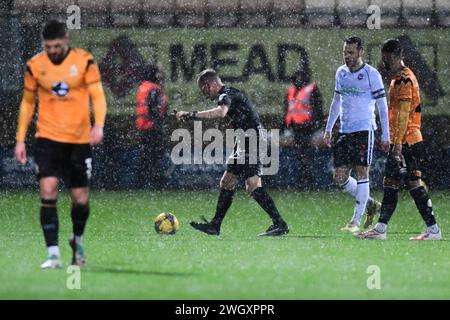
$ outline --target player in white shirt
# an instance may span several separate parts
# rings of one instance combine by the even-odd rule
[[[370,225],[376,210],[381,205],[369,197],[369,167],[371,163],[374,140],[374,132],[377,128],[375,120],[375,104],[377,105],[382,129],[381,144],[382,151],[389,151],[389,131],[387,101],[381,76],[375,68],[363,62],[364,51],[361,38],[355,37],[350,37],[344,40],[343,55],[345,64],[338,68],[336,74],[336,86],[324,136],[324,143],[331,148],[332,130],[338,117],[340,121],[339,136],[333,147],[333,152],[335,172],[334,176],[335,180],[342,189],[354,197],[355,201],[354,213],[351,220],[342,230],[349,231],[353,233],[358,232],[362,217],[367,207],[369,218],[363,227]],[[351,176],[352,169],[356,179]]]

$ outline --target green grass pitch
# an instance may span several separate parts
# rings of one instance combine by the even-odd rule
[[[91,200],[91,215],[84,240],[89,264],[81,271],[81,289],[69,290],[66,285],[69,275],[66,269],[70,260],[70,251],[67,241],[71,233],[68,193],[62,193],[58,204],[60,220],[60,243],[64,269],[41,271],[38,267],[47,255],[39,224],[38,205],[38,193],[34,191],[11,192],[0,191],[0,299],[450,299],[450,216],[450,192],[430,192],[445,240],[438,242],[410,242],[408,238],[421,232],[423,224],[412,200],[406,192],[402,192],[397,210],[391,222],[387,241],[360,241],[338,230],[351,216],[352,202],[346,195],[339,192],[271,192],[279,208],[291,227],[289,235],[278,238],[257,238],[257,234],[267,228],[270,222],[266,214],[245,193],[238,193],[223,225],[222,234],[218,237],[205,235],[191,228],[187,223],[203,214],[209,217],[213,214],[218,192],[143,192],[93,192]],[[153,228],[153,218],[162,211],[174,212],[182,226],[176,235],[158,235]],[[366,282],[373,274],[368,272],[368,266],[379,266],[381,289],[369,289]]]

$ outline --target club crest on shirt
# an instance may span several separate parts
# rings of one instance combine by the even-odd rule
[[[78,70],[76,66],[76,64],[75,66],[74,64],[70,66],[69,71],[69,75],[72,77],[74,77],[78,75]]]
[[[362,80],[364,77],[362,73],[358,74],[358,75],[357,79],[360,80]]]

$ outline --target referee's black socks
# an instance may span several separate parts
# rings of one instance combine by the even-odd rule
[[[221,189],[220,192],[217,204],[216,211],[214,218],[211,220],[211,224],[212,224],[218,229],[219,229],[227,211],[231,205],[235,191],[236,190],[231,190]]]
[[[73,226],[73,232],[74,236],[79,237],[83,235],[85,228],[89,215],[89,204],[84,205],[78,204],[72,204],[71,215]]]
[[[268,214],[272,220],[274,225],[278,226],[281,225],[286,224],[280,215],[277,209],[273,200],[263,187],[258,187],[253,191],[251,195],[255,200]]]
[[[44,236],[47,247],[56,246],[58,245],[58,236],[59,224],[56,205],[57,201],[56,199],[41,199],[40,217],[40,221]]]

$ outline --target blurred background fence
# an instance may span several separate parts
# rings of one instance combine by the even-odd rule
[[[221,27],[262,27],[266,28],[275,27],[366,27],[367,9],[370,5],[376,5],[380,7],[383,18],[382,27],[450,27],[450,2],[446,0],[169,0],[165,1],[149,0],[63,0],[59,1],[49,0],[3,0],[1,6],[3,12],[20,15],[22,22],[28,24],[41,23],[49,17],[60,14],[65,14],[69,5],[76,5],[81,8],[83,27],[193,27],[198,28]]]
[[[171,108],[193,110],[213,106],[202,98],[195,84],[195,74],[205,67],[217,68],[227,82],[246,91],[255,102],[267,128],[280,128],[283,121],[283,101],[293,74],[301,68],[309,68],[324,97],[324,111],[327,112],[333,92],[335,70],[341,63],[342,39],[353,34],[360,36],[365,42],[367,62],[375,66],[380,63],[379,44],[388,37],[398,37],[408,49],[405,60],[418,75],[424,100],[423,127],[427,150],[425,167],[427,181],[432,188],[450,188],[449,110],[450,66],[450,0],[231,0],[182,0],[160,1],[128,0],[74,0],[70,1],[30,0],[1,0],[0,5],[0,182],[3,188],[35,186],[32,157],[27,167],[18,166],[12,157],[18,107],[22,93],[22,74],[24,63],[41,49],[40,29],[43,22],[50,18],[68,19],[73,13],[73,4],[80,10],[80,29],[69,30],[73,46],[85,48],[94,54],[101,68],[109,109],[105,133],[105,143],[95,150],[94,188],[135,188],[138,174],[137,163],[141,148],[134,125],[135,94],[139,80],[139,71],[144,65],[160,63],[167,73],[166,89]],[[172,188],[215,187],[224,167],[207,165],[173,166],[167,153],[163,166],[167,176],[166,186]],[[294,152],[289,146],[281,149],[279,175],[264,178],[269,186],[283,188],[298,188],[302,179]],[[303,156],[315,159],[314,188],[328,188],[332,186],[330,166],[331,152],[316,142]],[[377,152],[372,172],[373,187],[380,187],[383,168],[383,155]],[[373,12],[367,9],[373,4],[380,8],[380,29],[368,29],[367,22]],[[223,126],[215,122],[205,122],[204,129]],[[167,125],[171,130],[179,126],[170,118]]]

